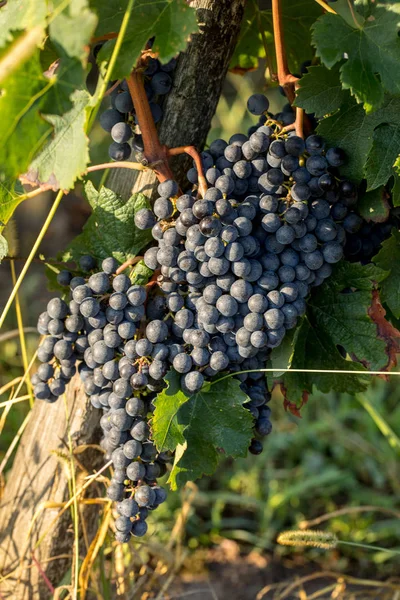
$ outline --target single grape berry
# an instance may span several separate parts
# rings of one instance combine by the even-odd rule
[[[261,115],[268,110],[269,106],[269,102],[267,98],[262,94],[254,94],[247,100],[247,107],[250,113],[254,115]]]

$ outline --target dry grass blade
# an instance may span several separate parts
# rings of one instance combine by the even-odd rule
[[[96,444],[83,444],[73,449],[73,454],[76,455],[82,453],[88,449],[94,449],[103,453],[104,453],[104,450],[100,445]]]
[[[124,596],[126,592],[125,577],[125,559],[123,545],[118,542],[115,547],[114,554],[115,561],[114,559],[116,577],[117,593],[120,596]]]
[[[32,554],[32,560],[35,565],[38,569],[40,573],[40,574],[49,590],[53,595],[54,593],[54,588],[46,575],[43,570],[42,567],[36,558],[33,552]]]
[[[13,388],[15,385],[20,383],[23,378],[24,377],[20,376],[15,378],[0,388],[0,396],[11,388]]]
[[[2,343],[18,336],[20,333],[18,329],[14,329],[6,332],[0,335],[0,343]],[[24,335],[25,334],[30,333],[34,334],[39,335],[36,328],[28,326],[23,328]],[[0,390],[0,394],[2,393]]]
[[[22,396],[17,398],[6,401],[0,403],[0,408],[2,408],[22,402],[30,399],[30,395],[27,394],[27,395]]]
[[[28,413],[16,434],[13,439],[0,465],[0,475],[5,468],[7,464],[9,459],[18,443],[29,421],[32,413]]]
[[[112,461],[110,460],[98,471],[89,477],[87,480],[76,492],[64,505],[60,511],[52,521],[47,529],[42,535],[42,537],[37,541],[36,547],[40,544],[42,540],[52,529],[55,524],[61,516],[74,502],[83,492],[87,488],[107,469],[112,465]],[[29,538],[34,522],[39,514],[43,509],[43,507],[36,512],[32,520],[30,528],[28,534],[28,538]]]
[[[29,364],[27,369],[22,377],[18,378],[19,382],[17,387],[12,397],[12,400],[16,398],[20,392],[22,387],[23,386],[36,359],[37,351],[36,351],[33,356]],[[6,419],[10,410],[12,405],[7,405],[0,419],[0,435],[5,425]],[[17,380],[13,380],[14,382]]]
[[[336,12],[328,3],[323,0],[315,0],[325,11],[333,14],[337,14]]]
[[[34,402],[33,389],[30,378],[29,371],[29,364],[28,359],[26,342],[23,323],[22,312],[19,298],[19,294],[16,294],[15,299],[15,308],[17,320],[20,342],[21,353],[22,357],[22,361],[25,373],[27,373],[26,380],[26,385],[29,396],[30,402],[30,406],[32,407]],[[10,260],[10,266],[11,272],[13,285],[16,286],[16,274],[14,260]]]
[[[396,584],[391,582],[385,582],[373,580],[369,580],[358,578],[329,571],[320,571],[322,572],[315,573],[299,578],[292,582],[276,596],[276,600],[282,600],[291,597],[292,592],[304,584],[317,579],[334,578],[339,583],[345,582],[351,584],[365,587],[369,587],[387,589],[398,593],[400,590],[400,583]],[[258,593],[255,600],[263,600],[270,591],[277,588],[280,584],[274,584],[263,587]],[[364,594],[365,599],[365,591]]]
[[[331,592],[335,592],[335,589],[336,591],[338,586],[335,582],[335,584],[330,585],[323,588],[317,591],[310,595],[304,596],[307,600],[316,600],[321,597],[325,598],[329,597],[326,595]],[[331,598],[334,598],[336,596],[331,595]],[[342,588],[340,581],[339,584]]]
[[[39,247],[45,235],[63,196],[63,191],[59,191],[48,214],[48,215],[25,263],[19,276],[7,301],[0,318],[0,328],[2,327],[11,306],[30,266],[37,253]]]
[[[25,545],[21,551],[19,559],[19,566],[14,569],[0,580],[8,578],[14,575],[18,570],[22,570],[27,552],[31,544],[30,539],[36,522],[42,511],[48,508],[52,508],[62,506],[61,509],[51,522],[48,528],[43,533],[36,543],[33,549],[34,550],[39,547],[45,537],[50,533],[54,526],[60,518],[73,504],[76,498],[77,498],[96,480],[100,477],[103,472],[111,466],[112,461],[109,461],[98,471],[87,478],[87,480],[76,492],[69,500],[61,505],[53,502],[45,502],[41,503],[32,518],[27,532]],[[100,503],[99,499],[93,499],[93,503]],[[90,503],[89,500],[84,502]]]
[[[80,600],[85,600],[92,568],[95,560],[104,542],[109,527],[111,516],[111,508],[112,504],[108,500],[108,506],[105,507],[101,524],[97,532],[96,536],[93,540],[82,564],[79,575],[80,596]]]
[[[198,490],[197,486],[192,482],[187,483],[185,487],[188,492],[183,503],[182,508],[179,514],[173,529],[171,533],[170,539],[167,546],[168,549],[171,549],[175,541],[181,537],[183,530],[185,524],[189,514],[190,509],[194,501],[197,494]]]
[[[63,600],[67,600],[67,598],[72,597],[71,593],[72,589],[72,585],[64,585],[56,588],[54,593],[53,600],[60,600],[62,592],[65,591],[69,592],[69,596],[67,597],[63,596]]]

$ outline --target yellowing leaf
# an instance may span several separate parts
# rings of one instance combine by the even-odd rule
[[[54,128],[53,138],[33,161],[23,182],[30,182],[37,185],[46,184],[51,185],[54,190],[62,189],[67,190],[72,188],[79,175],[85,172],[89,159],[88,140],[85,130],[87,115],[87,108],[91,99],[87,92],[77,90],[71,97],[73,104],[72,109],[63,115],[46,115],[46,119]]]

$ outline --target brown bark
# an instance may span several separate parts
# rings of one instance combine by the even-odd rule
[[[14,600],[45,600],[51,596],[37,567],[32,560],[32,549],[56,514],[55,509],[47,509],[40,513],[27,543],[27,535],[32,517],[41,503],[47,501],[62,502],[69,498],[68,481],[63,465],[52,451],[66,450],[67,432],[64,402],[60,400],[52,406],[40,401],[35,404],[31,418],[21,440],[7,483],[0,510],[0,571],[3,577],[13,571],[12,576],[0,583],[0,598]],[[161,142],[171,147],[193,145],[199,148],[204,144],[217,103],[239,31],[245,0],[196,0],[193,4],[197,9],[202,33],[194,35],[186,52],[180,55],[174,77],[173,89],[164,102],[164,118],[159,129]],[[66,511],[63,517],[35,551],[35,558],[54,587],[58,584],[71,565],[71,558],[48,560],[63,553],[72,556],[73,532],[70,512]],[[97,443],[99,439],[99,412],[92,408],[76,378],[69,386],[67,400],[74,446]],[[136,172],[125,169],[117,169],[110,174],[107,186],[126,197],[139,190],[151,197],[156,185],[156,176],[150,171]],[[91,450],[77,456],[90,474],[102,465],[102,454]],[[90,544],[96,531],[98,506],[92,505],[85,508],[85,521],[87,537]],[[187,157],[173,157],[173,166],[177,180],[181,179],[192,159]],[[13,573],[23,557],[22,569]],[[88,495],[95,492],[95,486],[89,486]],[[83,539],[80,547],[85,555]]]
[[[34,524],[31,534],[28,536],[32,518],[43,502],[63,502],[69,500],[68,477],[64,462],[57,456],[56,451],[68,456],[68,442],[65,404],[60,398],[57,403],[50,405],[41,401],[35,402],[30,419],[19,445],[0,506],[0,571],[3,578],[12,573],[11,577],[0,583],[1,599],[34,600],[48,597],[49,591],[32,559],[32,553],[53,585],[57,585],[72,563],[72,559],[67,557],[47,563],[49,558],[64,554],[72,556],[74,539],[71,523],[71,513],[68,509],[35,551],[35,544],[46,530],[60,509],[56,508],[47,508],[41,511]],[[70,431],[74,447],[99,443],[100,436],[98,411],[91,406],[77,376],[69,386],[66,399]],[[76,456],[87,472],[77,469],[77,478],[80,483],[83,474],[90,474],[103,465],[103,453],[91,447]],[[96,531],[98,508],[94,505],[86,506],[82,514],[88,538],[92,539]],[[99,493],[98,484],[94,483],[86,491],[86,498]],[[84,540],[80,539],[80,549],[84,551]],[[101,485],[100,496],[104,491],[104,485]]]

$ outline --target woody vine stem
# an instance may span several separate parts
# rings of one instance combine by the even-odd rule
[[[145,52],[138,66],[131,74],[127,81],[128,86],[137,116],[141,131],[144,148],[144,155],[146,162],[154,165],[153,169],[159,181],[161,182],[174,177],[169,165],[169,157],[186,153],[194,159],[198,173],[198,183],[200,195],[203,197],[207,189],[207,183],[204,175],[200,155],[194,146],[184,146],[171,149],[161,144],[158,135],[145,90],[144,85],[141,66],[150,53]]]
[[[277,76],[279,84],[281,85],[290,104],[293,105],[295,98],[295,91],[298,85],[298,78],[291,74],[289,69],[284,41],[283,25],[281,0],[272,0],[272,8],[273,26],[275,50],[277,66]],[[307,118],[304,114],[304,110],[300,108],[296,107],[296,121],[282,130],[286,132],[294,129],[298,136],[304,137],[304,132],[309,132],[310,126]]]

